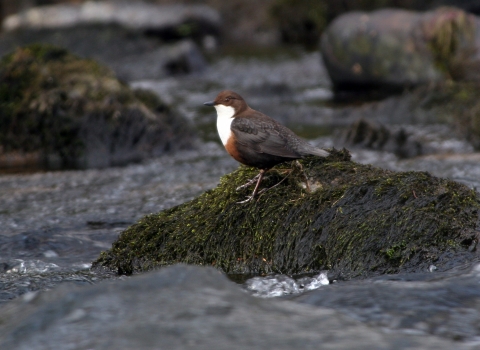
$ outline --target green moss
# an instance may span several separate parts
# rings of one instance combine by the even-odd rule
[[[179,119],[158,97],[154,98],[152,93],[142,92],[136,93],[118,80],[110,69],[92,60],[82,59],[61,48],[48,45],[33,44],[16,50],[2,59],[0,63],[0,146],[2,152],[38,152],[46,158],[51,155],[58,156],[63,166],[82,166],[82,157],[87,151],[90,142],[98,137],[98,142],[104,142],[105,149],[115,149],[115,143],[122,130],[128,129],[128,138],[122,146],[134,150],[136,146],[153,148],[158,139],[167,144],[177,133],[177,127],[172,124],[180,123]],[[149,138],[151,143],[144,146],[140,145],[142,140]],[[184,130],[189,129],[183,125]]]
[[[295,163],[281,165],[270,171],[262,184],[262,189],[274,186],[287,176],[286,180],[259,196],[258,200],[244,204],[237,203],[250,193],[251,188],[237,192],[236,188],[257,174],[258,170],[243,166],[222,178],[218,187],[189,202],[154,215],[146,216],[122,233],[110,250],[101,254],[95,265],[102,265],[126,274],[180,262],[202,265],[213,265],[229,273],[300,273],[331,269],[347,277],[385,272],[397,272],[411,267],[426,268],[448,251],[465,250],[464,243],[472,239],[480,206],[477,193],[458,183],[433,177],[427,173],[396,173],[349,161],[348,151],[335,151],[326,161],[312,156],[300,161],[301,168]],[[310,190],[306,185],[307,177]]]
[[[114,77],[111,72],[92,61],[79,59],[63,49],[47,45],[34,44],[17,50],[3,58],[0,65],[0,134],[0,143],[5,151],[22,151],[29,152],[41,149],[48,151],[58,150],[62,156],[69,157],[78,156],[82,151],[82,145],[76,137],[79,127],[75,119],[88,112],[94,112],[101,109],[94,102],[106,97],[101,85],[113,85]]]

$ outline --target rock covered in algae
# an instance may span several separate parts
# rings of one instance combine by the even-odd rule
[[[31,162],[50,167],[103,167],[123,164],[162,154],[166,151],[191,145],[193,133],[186,122],[148,92],[135,92],[117,79],[111,70],[91,60],[81,59],[60,48],[47,45],[36,44],[20,48],[0,60],[0,166],[9,166],[9,160],[14,160],[12,165],[32,165],[24,162]]]
[[[215,266],[229,273],[259,273],[278,272],[292,274],[329,269],[345,278],[403,271],[427,270],[431,263],[441,269],[474,255],[479,227],[480,197],[474,190],[453,181],[434,177],[424,172],[394,172],[352,162],[347,150],[333,152],[326,160],[314,157],[303,159],[299,163],[285,164],[272,169],[262,183],[262,189],[279,184],[265,192],[255,201],[244,204],[238,204],[252,189],[236,191],[237,187],[258,173],[258,170],[242,166],[237,170],[221,178],[219,186],[191,201],[156,214],[146,216],[123,232],[110,250],[102,253],[93,266],[104,266],[128,274],[178,262]]]

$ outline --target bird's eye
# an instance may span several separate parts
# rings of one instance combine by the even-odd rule
[[[229,102],[231,98],[229,97],[228,97],[224,100],[227,102]]]

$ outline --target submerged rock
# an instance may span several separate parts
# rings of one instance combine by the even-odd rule
[[[401,158],[405,158],[414,157],[422,154],[422,144],[413,138],[404,128],[394,131],[379,123],[364,118],[360,118],[353,123],[347,128],[343,132],[341,136],[341,141],[344,145],[391,152]]]
[[[345,278],[375,274],[425,270],[434,262],[439,269],[450,267],[472,255],[478,239],[480,199],[478,193],[451,180],[436,178],[424,172],[393,172],[351,162],[348,151],[335,151],[325,160],[313,157],[300,160],[301,167],[292,162],[293,170],[284,164],[271,170],[262,183],[262,187],[276,186],[261,195],[258,200],[245,204],[238,204],[252,190],[247,188],[237,193],[236,188],[258,173],[256,169],[243,167],[222,178],[219,186],[191,201],[157,214],[148,215],[122,233],[110,250],[103,252],[94,264],[116,270],[123,275],[179,262],[215,266],[229,273],[254,273],[277,272],[289,274],[328,270]]]
[[[462,147],[471,153],[472,149],[480,150],[480,103],[478,97],[480,93],[480,82],[449,81],[444,83],[432,84],[411,89],[400,95],[396,95],[377,102],[366,103],[359,108],[355,107],[348,107],[340,111],[339,116],[347,116],[355,120],[342,138],[345,144],[357,145],[394,152],[400,156],[406,156],[418,154],[451,153],[447,146],[437,141],[430,142],[423,137],[421,133],[415,132],[417,125],[424,126],[445,126],[452,137],[458,137],[465,145],[470,144],[468,148]],[[398,130],[399,125],[407,130],[403,133]],[[398,137],[398,141],[391,139],[391,136]],[[389,125],[389,130],[380,124]],[[416,145],[421,145],[420,149]]]
[[[479,80],[478,67],[480,63],[476,52],[480,45],[480,21],[473,16],[455,8],[441,8],[434,11],[422,13],[396,9],[384,9],[370,13],[354,12],[343,15],[334,20],[322,35],[321,50],[324,61],[335,88],[339,90],[361,90],[367,88],[377,88],[395,91],[410,86],[453,79]],[[472,70],[473,65],[478,69]]]
[[[194,140],[192,131],[185,120],[179,116],[152,93],[132,90],[118,80],[109,69],[91,60],[83,60],[60,48],[49,46],[33,45],[18,49],[0,61],[0,167],[35,165],[50,168],[66,167],[85,168],[121,165],[160,155],[168,151],[192,146]]]
[[[468,265],[443,273],[433,272],[424,272],[423,274],[387,275],[368,280],[360,280],[334,284],[300,295],[288,297],[295,301],[313,306],[329,307],[347,314],[375,328],[389,329],[392,331],[401,330],[405,333],[416,334],[429,334],[460,341],[471,342],[475,348],[480,334],[480,290],[478,286],[480,275],[480,266],[476,257],[475,262],[470,260]],[[392,302],[392,296],[395,296],[395,302]],[[435,266],[428,270],[434,270]]]
[[[0,308],[0,348],[5,349],[31,350],[52,349],[190,349],[299,349],[370,349],[374,348],[391,349],[467,349],[465,345],[432,336],[386,332],[363,325],[359,322],[334,310],[322,307],[313,308],[286,301],[260,299],[250,296],[215,269],[179,265],[163,269],[158,272],[114,282],[82,287],[64,286],[45,293],[30,293]]]

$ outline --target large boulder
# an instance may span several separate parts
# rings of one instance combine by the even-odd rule
[[[112,71],[92,60],[81,59],[60,48],[49,46],[34,45],[20,48],[0,61],[0,166],[44,166],[48,168],[67,167],[84,168],[120,165],[160,155],[168,151],[192,146],[194,140],[193,133],[186,120],[179,116],[152,93],[132,90],[116,78]]]
[[[202,5],[158,5],[139,2],[95,2],[89,1],[81,4],[67,4],[35,7],[6,18],[3,24],[3,31],[0,35],[0,56],[20,46],[39,42],[64,47],[78,55],[95,59],[111,67],[120,79],[129,80],[160,78],[171,74],[200,71],[207,65],[199,46],[211,50],[218,45],[220,26],[220,15],[210,7]]]
[[[433,263],[441,270],[473,258],[478,238],[480,201],[478,193],[461,184],[445,179],[436,178],[424,172],[393,172],[351,162],[347,150],[333,151],[327,160],[313,157],[300,161],[301,166],[281,165],[270,171],[262,183],[262,188],[274,187],[264,193],[255,201],[245,204],[238,204],[252,189],[235,190],[258,173],[257,169],[241,167],[236,171],[223,177],[219,186],[191,201],[157,214],[148,215],[122,233],[111,249],[103,253],[95,263],[126,274],[180,262],[202,265],[213,265],[229,273],[259,273],[278,272],[289,274],[311,272],[327,269],[336,275],[345,278],[375,274],[425,270]]]
[[[320,47],[324,61],[335,88],[339,90],[357,90],[374,88],[397,91],[406,87],[452,79],[478,80],[480,71],[479,67],[480,60],[476,52],[480,45],[480,21],[474,16],[454,8],[441,8],[434,11],[422,13],[396,9],[383,9],[371,13],[359,12],[348,13],[339,17],[330,24],[323,34]]]

